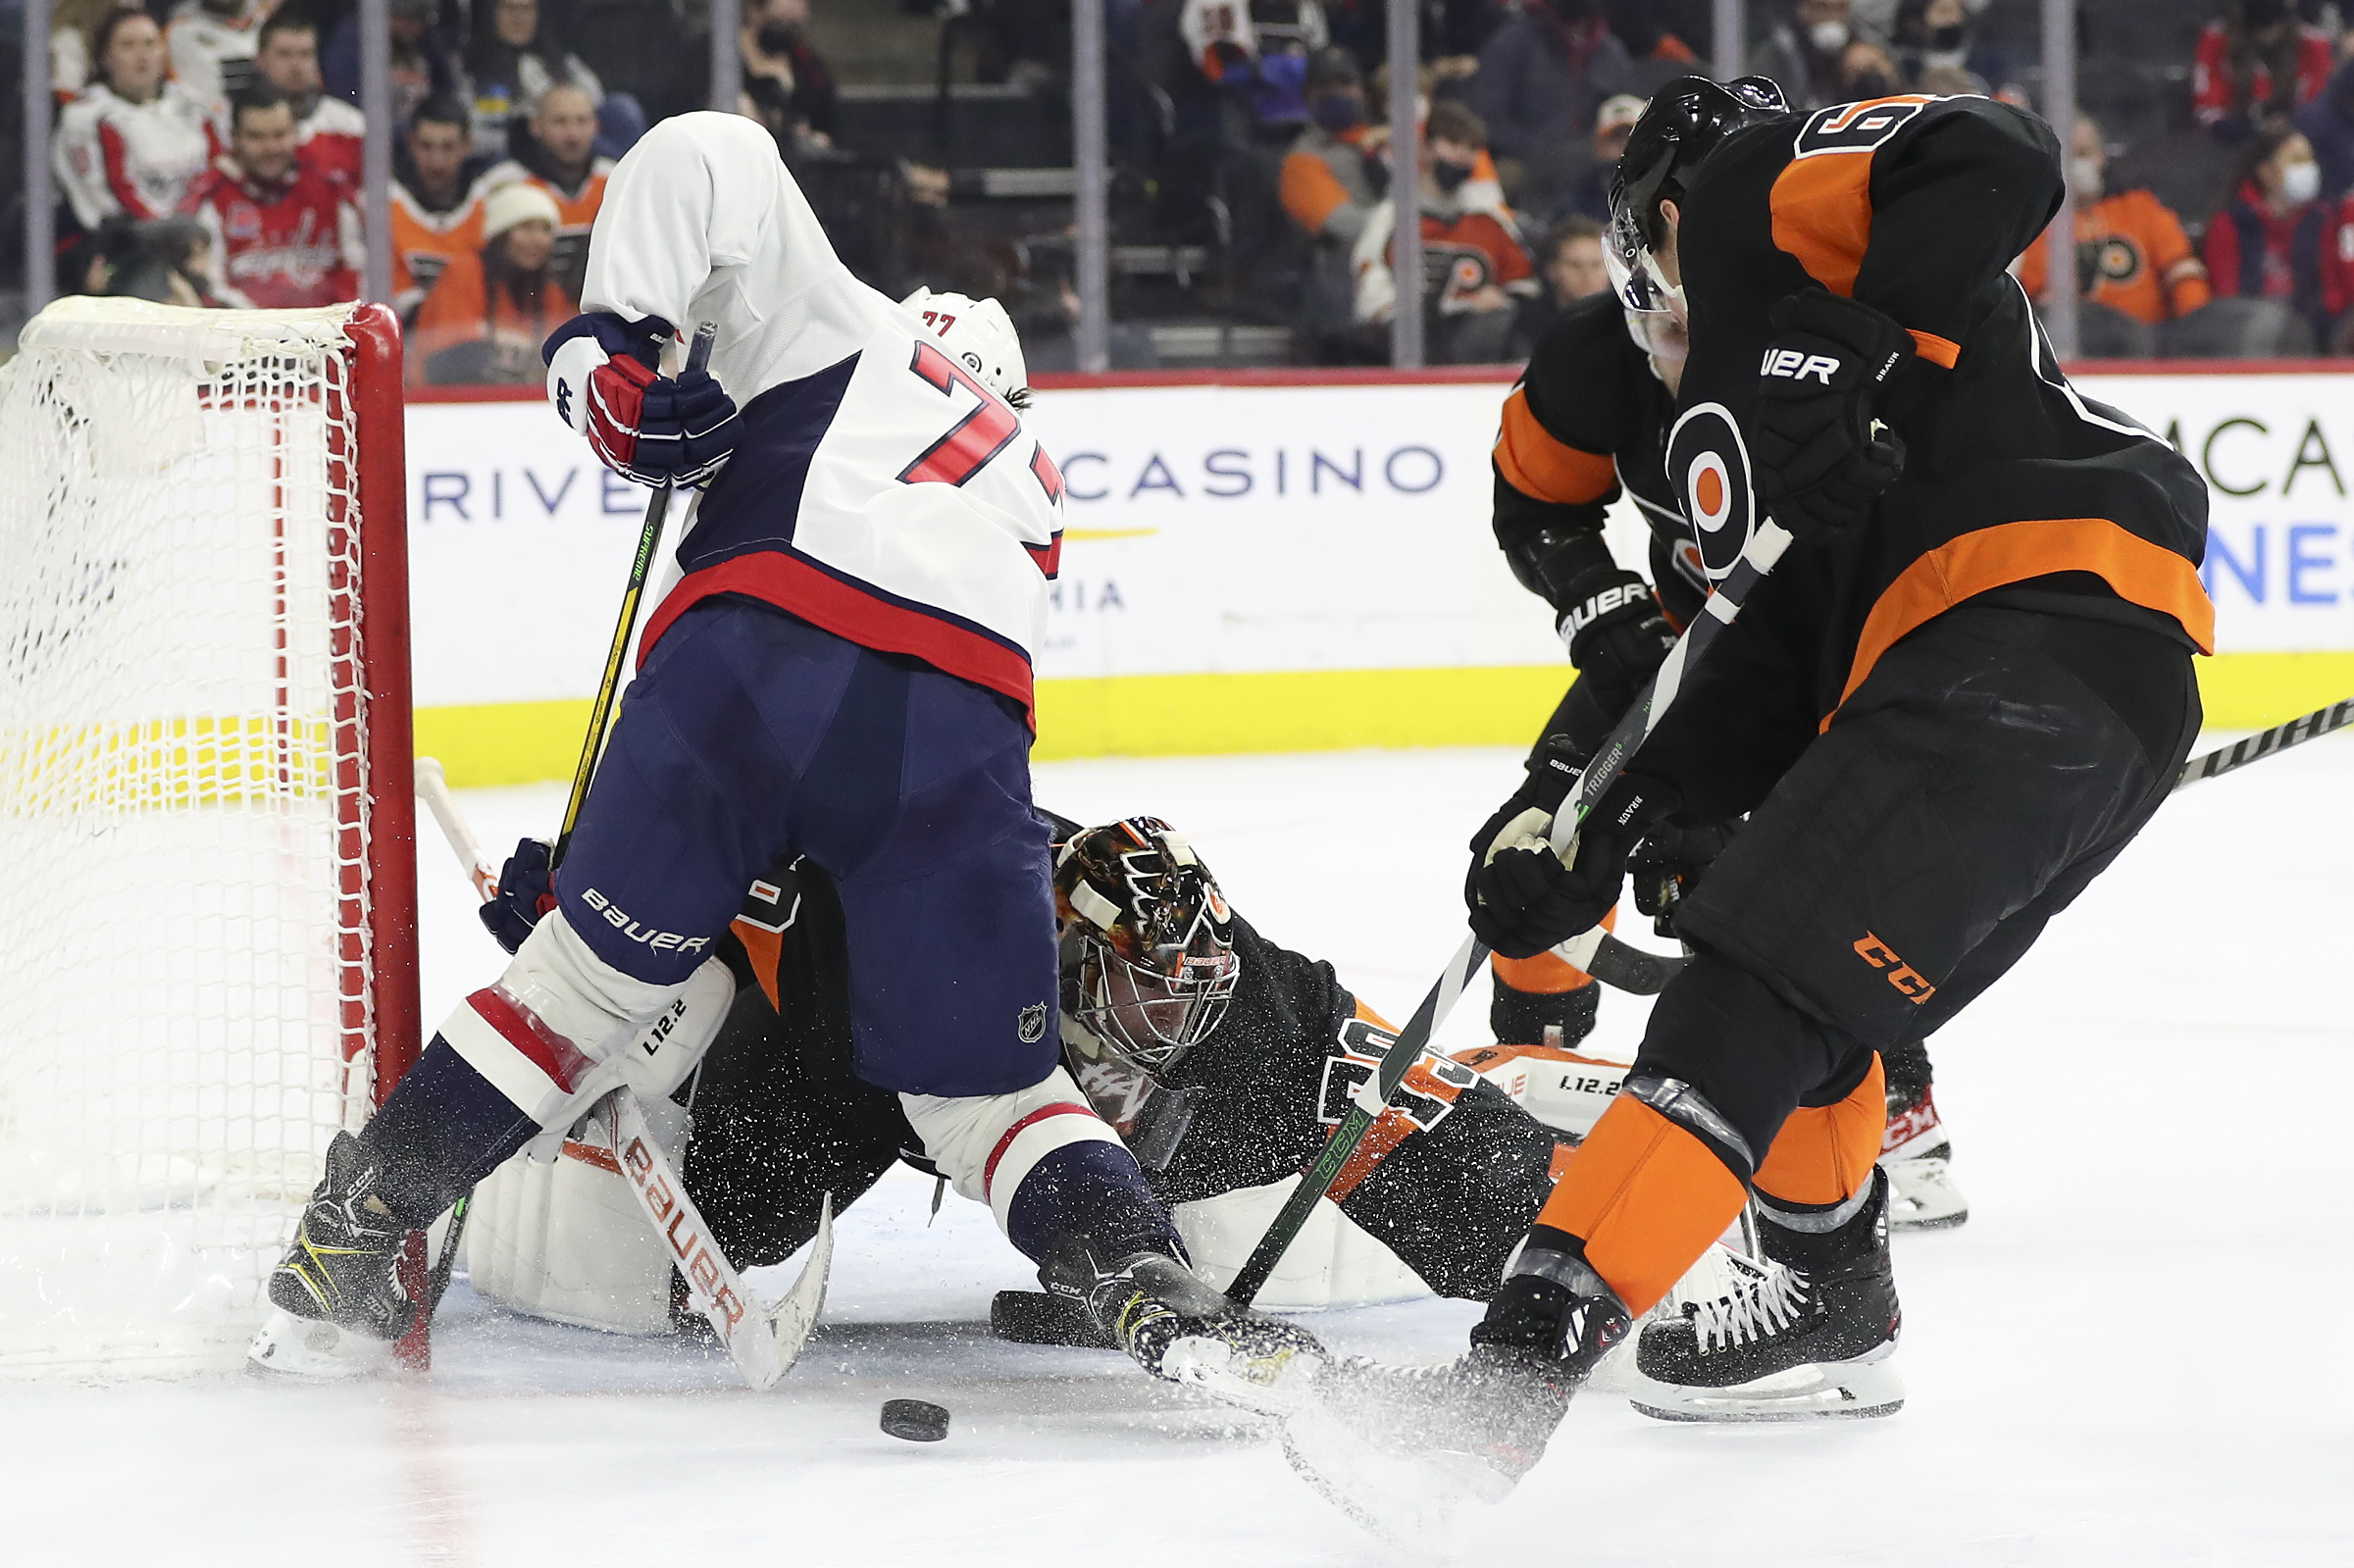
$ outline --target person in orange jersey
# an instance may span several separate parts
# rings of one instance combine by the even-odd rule
[[[2213,608],[2199,581],[2208,500],[2198,473],[2162,439],[2069,384],[2007,268],[2058,209],[2063,162],[2051,128],[2029,113],[1985,99],[1898,95],[1794,115],[1769,81],[1682,78],[1660,89],[1622,157],[1609,252],[1622,304],[1689,323],[1691,340],[1664,464],[1712,582],[1773,560],[1733,619],[1649,709],[1645,736],[1561,854],[1546,842],[1570,776],[1543,769],[1476,835],[1467,890],[1473,934],[1508,958],[1538,953],[1597,924],[1619,897],[1633,847],[1656,826],[1748,819],[1674,917],[1695,957],[1661,992],[1624,1087],[1565,1167],[1461,1358],[1436,1370],[1348,1364],[1327,1373],[1318,1453],[1294,1455],[1331,1491],[1361,1502],[1369,1453],[1430,1458],[1428,1483],[1495,1497],[1534,1465],[1591,1371],[1746,1208],[1759,1218],[1760,1268],[1688,1315],[1643,1327],[1635,1360],[1655,1407],[1772,1419],[1888,1413],[1904,1397],[1888,1364],[1903,1322],[1887,1241],[1889,1186],[1875,1166],[1887,1123],[1883,1052],[1924,1038],[1998,980],[2128,843],[2165,800],[2201,721],[2192,655],[2213,648]]]
[[[2107,155],[2098,124],[2080,112],[2075,122],[2068,177],[2076,197],[2075,255],[2079,299],[2113,309],[2152,327],[2186,316],[2207,304],[2214,295],[2209,276],[2175,213],[2145,188],[2106,193]],[[2020,258],[2017,275],[2030,298],[2042,302],[2049,282],[2051,235],[2047,228]]]
[[[521,384],[543,379],[537,350],[547,335],[577,313],[577,306],[552,274],[558,212],[554,201],[533,183],[516,183],[493,190],[483,202],[481,249],[452,257],[419,309],[408,355],[413,381]]]

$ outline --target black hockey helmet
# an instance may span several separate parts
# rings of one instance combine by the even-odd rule
[[[1691,172],[1735,128],[1787,115],[1790,110],[1777,84],[1765,76],[1745,76],[1724,84],[1700,76],[1672,78],[1656,93],[1630,133],[1611,187],[1612,217],[1604,254],[1613,287],[1627,309],[1650,312],[1665,309],[1666,286],[1650,263],[1652,251],[1665,236],[1660,203],[1682,196]]]
[[[1057,836],[1053,878],[1056,911],[1062,931],[1065,1015],[1084,1038],[1065,1041],[1089,1058],[1114,1057],[1154,1080],[1220,1023],[1239,982],[1242,962],[1234,950],[1232,915],[1212,874],[1182,835],[1154,817],[1137,817]]]

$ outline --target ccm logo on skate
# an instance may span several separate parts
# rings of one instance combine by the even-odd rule
[[[691,1232],[680,1235],[686,1209],[667,1183],[654,1174],[654,1162],[641,1139],[632,1138],[620,1156],[622,1172],[643,1194],[649,1212],[653,1214],[678,1266],[697,1288],[703,1297],[717,1304],[725,1313],[730,1338],[744,1316],[743,1304],[723,1282],[721,1270],[705,1239]]]
[[[1833,377],[1842,366],[1838,360],[1823,355],[1807,355],[1793,349],[1770,349],[1766,354],[1762,369],[1763,377],[1800,380],[1815,379],[1827,388],[1831,386]]]
[[[598,890],[591,887],[583,892],[584,901],[632,940],[657,951],[674,949],[681,952],[691,952],[705,948],[711,939],[706,936],[687,936],[640,926]]]
[[[1933,996],[1937,988],[1905,962],[1874,935],[1868,933],[1852,945],[1856,953],[1875,969],[1883,970],[1890,985],[1918,1006]]]

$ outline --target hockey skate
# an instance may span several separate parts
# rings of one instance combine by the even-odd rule
[[[1875,1171],[1868,1198],[1856,1214],[1825,1235],[1805,1234],[1775,1224],[1769,1211],[1761,1215],[1762,1259],[1734,1259],[1733,1283],[1723,1295],[1689,1305],[1679,1320],[1647,1325],[1636,1341],[1636,1384],[1627,1393],[1636,1410],[1658,1419],[1708,1422],[1761,1422],[1890,1415],[1904,1403],[1903,1384],[1892,1360],[1902,1323],[1887,1243],[1890,1187],[1886,1173]]]
[[[382,1167],[350,1132],[338,1132],[328,1149],[326,1172],[303,1211],[294,1240],[269,1280],[268,1294],[272,1309],[248,1348],[248,1364],[259,1369],[323,1377],[348,1377],[375,1370],[388,1359],[391,1347],[414,1324],[419,1306],[402,1288],[395,1273],[407,1230],[373,1194]]]
[[[1099,1330],[1153,1376],[1200,1390],[1223,1401],[1263,1414],[1282,1416],[1301,1408],[1329,1355],[1314,1336],[1283,1320],[1237,1305],[1173,1256],[1148,1251],[1127,1255],[1105,1269],[1093,1269],[1082,1297]]]
[[[1889,1224],[1893,1231],[1915,1231],[1956,1228],[1969,1218],[1969,1202],[1951,1178],[1951,1142],[1942,1125],[1930,1088],[1923,1085],[1918,1097],[1900,1106],[1892,1101],[1878,1164],[1888,1173],[1893,1190]]]
[[[1456,1544],[1475,1506],[1500,1502],[1538,1461],[1575,1393],[1601,1360],[1629,1331],[1629,1316],[1606,1288],[1582,1295],[1552,1280],[1518,1274],[1507,1280],[1467,1353],[1439,1367],[1397,1368],[1352,1358],[1324,1369],[1313,1403],[1285,1424],[1286,1459],[1312,1489],[1376,1536],[1410,1550],[1446,1552]]]

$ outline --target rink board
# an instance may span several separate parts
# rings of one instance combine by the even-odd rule
[[[1558,699],[1567,669],[1545,614],[1511,579],[1488,530],[1493,481],[1488,459],[1507,379],[1473,370],[1398,379],[1379,373],[1134,377],[1042,388],[1033,421],[1067,479],[1065,546],[1038,657],[1041,758],[1525,742]],[[442,757],[454,783],[490,785],[569,775],[647,493],[601,470],[536,395],[437,393],[408,409],[419,749]],[[2354,693],[2354,415],[2342,371],[2220,369],[2192,375],[2174,368],[2080,376],[2077,385],[2173,439],[2209,479],[2214,526],[2205,576],[2218,606],[2219,657],[2200,665],[2211,724],[2264,726]],[[1643,560],[1641,526],[1622,501],[1612,528],[1622,560]]]

